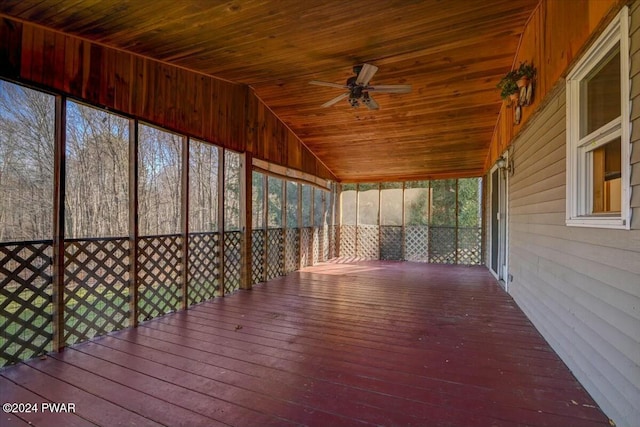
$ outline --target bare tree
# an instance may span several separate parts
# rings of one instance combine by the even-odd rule
[[[52,212],[53,164],[55,113],[54,97],[46,94],[6,82],[0,81],[0,182],[2,190],[0,196],[0,241],[17,240],[27,240],[51,238]]]
[[[225,149],[225,181],[224,196],[225,210],[224,226],[225,230],[238,230],[240,226],[239,217],[240,219],[240,171],[241,161],[240,154]]]
[[[128,120],[100,110],[69,102],[67,108],[67,125],[66,218],[67,237],[111,237],[127,235],[128,225]]]
[[[53,96],[0,80],[0,216],[0,241],[41,239],[52,238],[53,180],[55,101]],[[128,163],[129,121],[108,112],[69,101],[67,105],[66,150],[65,222],[67,238],[114,237],[128,235]],[[183,137],[142,124],[139,128],[139,226],[142,235],[173,234],[181,232],[181,162]],[[217,230],[219,148],[193,140],[190,146],[190,231],[208,232]],[[225,228],[232,231],[239,228],[240,206],[240,177],[241,155],[225,150]]]
[[[140,133],[139,166],[139,210],[140,232],[144,235],[173,234],[179,233],[181,229],[181,152],[182,137],[152,127],[141,125],[139,129]]]
[[[190,154],[189,158],[190,168],[189,223],[190,231],[197,232],[208,232],[217,231],[217,209],[218,199],[217,195],[218,187],[218,148],[214,146],[201,142],[192,140],[190,143]]]

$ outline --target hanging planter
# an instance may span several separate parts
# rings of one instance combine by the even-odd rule
[[[514,124],[519,124],[522,116],[521,107],[530,105],[532,100],[533,92],[533,79],[535,75],[535,69],[532,64],[523,61],[518,68],[510,71],[501,79],[497,86],[500,90],[500,93],[503,100],[508,100],[509,106],[514,105],[516,106],[514,113]]]
[[[535,74],[535,69],[532,64],[528,64],[527,62],[522,62],[516,71],[517,76],[518,80],[516,82],[520,92],[519,99],[519,105],[524,106],[528,106],[531,104],[533,95],[533,81]]]
[[[516,81],[517,87],[520,89],[529,85],[530,84],[530,80],[528,77],[524,76],[522,77]]]
[[[497,85],[501,92],[500,93],[503,100],[515,101],[518,99],[520,90],[519,89],[516,82],[518,78],[516,71],[509,71],[500,81]]]

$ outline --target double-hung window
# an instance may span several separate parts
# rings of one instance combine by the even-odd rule
[[[608,228],[629,229],[629,171],[630,167],[629,60],[628,10],[626,6],[576,65],[567,77],[567,204],[566,225]]]

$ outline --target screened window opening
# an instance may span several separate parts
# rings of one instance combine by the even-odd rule
[[[281,228],[282,226],[283,191],[283,183],[282,179],[267,176],[268,190],[268,228]]]
[[[302,209],[302,227],[311,227],[313,220],[312,204],[313,200],[312,193],[313,189],[311,185],[305,184],[301,184],[302,188],[301,211]]]
[[[299,226],[298,192],[299,184],[291,181],[287,181],[286,186],[286,224],[287,228],[298,228]]]
[[[314,191],[314,227],[324,227],[326,224],[326,220],[325,191],[315,188]]]
[[[480,264],[482,260],[482,224],[481,219],[482,189],[480,177],[460,179],[398,182],[375,184],[343,184],[341,195],[342,208],[339,241],[339,256],[369,259],[404,260],[419,262],[454,264]]]
[[[241,154],[228,150],[224,150],[225,161],[224,164],[224,227],[225,231],[240,230],[240,198],[241,194],[240,190],[241,178],[240,180],[241,170]]]
[[[189,232],[213,232],[218,231],[218,185],[219,163],[219,148],[210,144],[190,139],[189,149]]]
[[[264,182],[265,178],[264,174],[254,171],[252,173],[252,227],[254,230],[259,229],[265,229],[265,203],[264,199],[265,195]]]
[[[340,208],[341,218],[341,225],[356,225],[357,201],[357,194],[356,190],[357,186],[354,184],[346,184],[342,186],[341,197],[341,204]]]
[[[0,189],[0,242],[26,240],[51,239],[52,233],[53,162],[54,156],[55,97],[38,91],[0,80]]]
[[[112,237],[128,235],[128,196],[129,172],[128,150],[129,142],[129,120],[104,111],[72,102],[67,102],[66,153],[66,186],[65,193],[67,200],[65,213],[66,217],[66,236],[70,238],[93,237]]]
[[[139,129],[139,224],[141,235],[162,235],[175,234],[181,232],[181,179],[182,137],[151,126],[140,124]]]

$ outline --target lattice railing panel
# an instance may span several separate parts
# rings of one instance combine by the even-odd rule
[[[312,250],[313,240],[313,229],[309,227],[304,228],[300,229],[301,236],[300,241],[300,259],[301,267],[311,266],[313,261],[313,254]]]
[[[265,263],[265,230],[260,229],[252,230],[252,284],[263,282],[266,280]]]
[[[405,259],[409,261],[422,262],[429,262],[429,227],[425,225],[411,225],[405,227]]]
[[[458,264],[475,265],[481,264],[482,260],[482,228],[458,228]]]
[[[65,242],[65,282],[65,327],[64,338],[67,345],[83,341],[117,330],[125,328],[129,325],[129,243],[128,238],[105,238],[101,239],[73,239]]]
[[[320,261],[326,261],[329,259],[330,247],[331,243],[330,234],[330,227],[328,226],[324,226],[326,227],[323,227],[321,232],[322,236],[322,240],[323,242]]]
[[[340,227],[339,257],[356,257],[356,225],[344,225]]]
[[[214,298],[215,293],[218,289],[220,281],[220,273],[219,269],[220,255],[220,234],[216,232],[211,232],[207,233],[193,233],[189,234],[189,262],[188,287],[189,305],[206,301]]]
[[[357,232],[357,251],[356,255],[361,258],[375,260],[379,259],[379,228],[375,225],[359,225]]]
[[[224,293],[229,294],[239,289],[241,277],[241,267],[242,235],[240,231],[228,231],[224,233]]]
[[[284,253],[285,263],[285,273],[293,272],[299,269],[300,241],[300,233],[299,229],[295,228],[289,228],[285,230],[286,235],[285,240],[286,244]]]
[[[456,264],[456,231],[455,227],[435,227],[430,227],[429,240],[429,263]]]
[[[320,260],[320,253],[322,245],[322,236],[320,228],[312,228],[312,265],[317,264]]]
[[[339,228],[338,226],[330,226],[329,229],[329,242],[328,249],[329,247],[328,259],[332,259],[338,256],[337,246],[338,242],[338,238]]]
[[[138,242],[139,278],[138,293],[139,303],[138,307],[139,311],[138,317],[139,321],[148,320],[178,309],[181,301],[182,243],[182,237],[178,235],[166,235],[164,236],[155,236],[141,237]]]
[[[267,232],[267,268],[266,275],[268,280],[284,275],[284,229],[269,229]]]
[[[403,260],[403,235],[402,226],[380,226],[380,259],[385,260]]]
[[[34,241],[32,242],[0,243],[0,367],[15,363],[50,351],[52,340],[52,252],[52,241]]]

